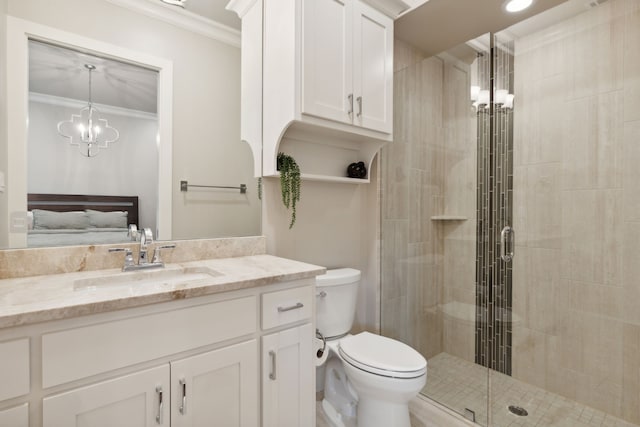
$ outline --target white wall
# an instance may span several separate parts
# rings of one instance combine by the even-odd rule
[[[159,20],[146,17],[103,0],[8,0],[8,14],[20,18],[112,44],[143,52],[173,61],[173,169],[172,214],[173,238],[209,237],[260,234],[260,203],[258,202],[250,152],[240,140],[240,52],[238,48],[185,30]],[[179,179],[186,179],[195,184],[218,185],[237,185],[244,182],[249,188],[248,194],[243,195],[222,191],[182,194],[179,187]]]
[[[3,68],[0,72],[0,172],[6,173],[7,169],[7,120],[6,81],[6,74]],[[0,0],[0,65],[6,64],[6,22],[7,0]],[[8,207],[7,193],[0,193],[0,224],[7,224],[8,220]],[[8,246],[8,234],[5,227],[0,227],[0,248]]]
[[[379,286],[378,247],[378,237],[379,219],[377,162],[373,162],[375,166],[370,172],[371,184],[351,184],[302,181],[301,198],[297,210],[297,220],[293,228],[289,229],[290,214],[282,205],[279,180],[274,178],[263,178],[263,233],[267,238],[267,251],[271,254],[331,268],[351,267],[362,271],[363,277],[359,294],[356,318],[354,330],[365,329],[375,331],[379,330],[378,303],[377,298]]]
[[[158,174],[158,153],[156,140],[158,128],[157,119],[101,113],[101,117],[120,132],[120,139],[110,145],[108,149],[101,149],[97,156],[89,158],[82,155],[77,146],[70,145],[65,138],[57,133],[57,123],[62,120],[69,120],[71,114],[78,114],[77,109],[33,101],[29,101],[29,124],[27,178],[27,188],[30,193],[84,194],[124,196],[139,196],[139,204],[140,226],[156,230],[156,216],[158,201],[158,184],[156,178]]]

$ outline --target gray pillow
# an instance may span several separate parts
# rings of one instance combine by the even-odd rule
[[[127,217],[127,211],[115,211],[105,212],[87,209],[86,211],[90,228],[128,228]]]
[[[50,229],[85,229],[89,227],[89,223],[86,213],[83,211],[57,212],[37,209],[33,209],[33,227],[35,230]]]

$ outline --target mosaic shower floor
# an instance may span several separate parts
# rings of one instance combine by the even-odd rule
[[[558,395],[525,383],[503,374],[492,372],[491,386],[493,394],[492,413],[493,420],[492,425],[498,427],[518,426],[529,427],[581,427],[585,426],[622,427],[638,427],[638,426]],[[428,374],[427,385],[423,391],[425,395],[459,413],[468,408],[475,412],[477,422],[486,425],[487,415],[486,398],[487,370],[479,365],[445,353],[441,353],[428,360]],[[527,409],[528,415],[523,418],[510,413],[507,408],[511,404]]]
[[[492,427],[595,427],[640,427],[574,401],[499,373],[492,372],[493,403],[492,414],[493,418]],[[428,360],[428,379],[423,394],[456,412],[463,413],[466,408],[474,410],[478,424],[486,426],[487,422],[486,394],[487,370],[476,364],[445,353],[441,353]],[[440,427],[459,425],[455,420],[433,423],[423,413],[423,407],[430,404],[424,399],[418,397],[411,402],[412,427]],[[317,427],[331,427],[322,410],[322,405],[317,401]],[[525,408],[529,414],[525,417],[519,417],[508,412],[507,405],[515,405]]]

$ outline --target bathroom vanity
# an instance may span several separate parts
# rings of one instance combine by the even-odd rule
[[[0,280],[0,426],[24,427],[95,426],[315,426],[314,392],[315,385],[312,343],[315,327],[315,276],[324,272],[324,268],[262,254],[170,263],[162,270],[124,273],[114,268]]]

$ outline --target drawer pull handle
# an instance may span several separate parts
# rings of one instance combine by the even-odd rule
[[[160,425],[164,424],[163,423],[163,390],[161,386],[157,386],[156,388],[156,392],[158,396],[158,412],[156,416],[156,423]]]
[[[269,354],[271,361],[271,371],[269,375],[269,379],[274,380],[276,380],[276,354],[275,352],[271,350],[268,354]]]
[[[187,407],[186,406],[187,395],[186,390],[186,380],[184,379],[179,379],[179,384],[181,388],[182,396],[181,404],[179,407],[179,411],[183,416],[184,414],[185,416]]]
[[[300,302],[299,302],[294,305],[286,307],[278,307],[278,312],[285,312],[302,308],[303,306],[304,308],[304,304]]]

